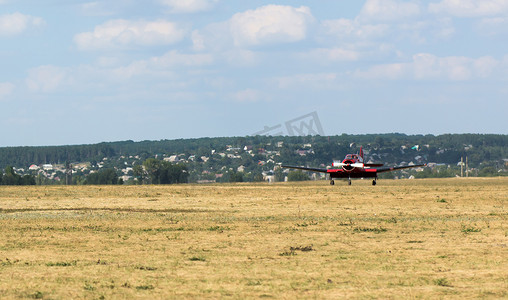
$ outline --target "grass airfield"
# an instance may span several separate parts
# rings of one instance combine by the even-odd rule
[[[379,180],[377,186],[371,186],[371,180],[357,180],[350,186],[340,180],[332,187],[325,181],[299,183],[144,186],[58,186],[0,187],[0,298],[65,299],[158,298],[162,299],[201,298],[344,298],[508,298],[508,178],[455,178],[450,179],[400,180]]]

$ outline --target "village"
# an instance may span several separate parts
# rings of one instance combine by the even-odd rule
[[[97,160],[59,163],[32,164],[26,168],[18,167],[13,168],[17,174],[35,176],[37,184],[85,184],[88,175],[107,169],[114,169],[122,184],[138,184],[142,181],[139,170],[136,174],[136,166],[146,172],[143,162],[150,157],[173,164],[184,165],[188,173],[188,183],[203,183],[257,181],[277,182],[291,180],[288,176],[290,172],[300,172],[280,168],[280,165],[288,162],[303,166],[309,166],[321,168],[330,168],[332,161],[320,161],[317,156],[312,143],[305,143],[293,144],[287,147],[282,140],[277,142],[254,145],[225,145],[221,148],[206,151],[201,148],[196,152],[186,151],[182,153],[169,152],[165,153],[130,155],[121,155],[101,158]],[[426,160],[431,146],[427,144],[421,146],[401,145],[398,150],[402,157],[411,159],[390,163],[392,152],[388,153],[382,149],[373,150],[366,147],[364,152],[368,163],[387,163],[391,165],[408,166],[425,163],[427,167],[420,167],[409,170],[402,170],[383,177],[396,179],[407,178],[469,176],[478,175],[478,170],[474,168],[469,168],[464,160],[453,163],[433,162]],[[326,179],[326,174],[306,172],[302,180],[321,180]],[[447,149],[433,149],[435,155],[440,155],[446,153]],[[350,143],[347,148],[353,151],[358,147],[355,143]],[[465,150],[470,150],[473,145],[465,145]],[[505,160],[505,169],[508,160]]]

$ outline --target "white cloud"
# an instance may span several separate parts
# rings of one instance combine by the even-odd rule
[[[368,0],[364,5],[360,13],[356,18],[350,19],[335,19],[322,21],[320,25],[320,41],[327,43],[334,43],[341,42],[341,48],[344,42],[355,45],[353,48],[357,49],[368,47],[376,47],[379,42],[386,44],[389,43],[394,45],[406,40],[408,40],[415,44],[425,44],[437,40],[444,40],[450,38],[455,32],[451,17],[437,17],[426,13],[416,1],[405,2],[398,0]]]
[[[162,20],[150,22],[146,21],[131,21],[119,19],[120,20],[112,20],[100,25],[96,26],[93,32],[86,32],[75,35],[74,40],[80,49],[88,50],[105,49],[111,49],[138,46],[148,46],[172,44],[182,40],[185,34],[185,30],[181,28],[175,23]]]
[[[508,1],[504,0],[443,0],[438,3],[429,3],[429,11],[433,13],[441,13],[448,14],[459,17],[473,17],[492,16],[497,15],[504,14],[508,13]]]
[[[304,6],[297,8],[289,6],[275,5],[269,5],[235,14],[227,21],[210,24],[201,29],[192,31],[193,49],[197,51],[205,51],[224,52],[225,49],[238,48],[244,48],[274,44],[289,43],[301,41],[307,38],[310,27],[314,20],[309,8]]]
[[[327,20],[322,22],[322,26],[325,34],[333,36],[342,39],[348,38],[365,40],[370,39],[374,39],[382,37],[388,33],[390,26],[385,24],[378,24],[374,25],[368,24],[361,24],[358,20],[342,19],[337,19],[335,20]]]
[[[421,11],[419,4],[414,2],[407,2],[396,0],[367,0],[362,9],[358,18],[365,21],[379,21],[383,22],[392,21],[397,21],[402,19],[406,19],[413,18],[419,15]]]
[[[451,56],[453,57],[436,58],[434,64],[430,66],[431,70],[430,70],[429,74],[424,73],[420,74],[422,79],[429,78],[443,78],[448,79],[454,81],[462,81],[471,79],[473,75],[472,65],[475,61],[469,58],[463,57]],[[415,58],[415,62],[417,61]]]
[[[310,59],[315,61],[319,61],[323,63],[338,62],[353,61],[357,61],[360,57],[360,53],[356,51],[342,48],[317,48],[319,49],[314,49],[307,53],[303,53],[298,56],[306,59]]]
[[[29,75],[26,81],[27,86],[31,91],[36,92],[42,91],[43,92],[50,92],[54,91],[58,88],[67,80],[67,71],[61,68],[55,66],[49,65],[45,65],[47,66],[42,66],[29,70]]]
[[[200,66],[212,64],[214,60],[212,55],[208,54],[184,54],[174,50],[170,51],[159,57],[154,57],[149,60],[150,64],[154,67],[162,68],[166,67],[177,66]]]
[[[233,48],[233,40],[229,28],[229,22],[219,22],[210,24],[200,30],[194,30],[191,35],[191,37],[193,44],[193,49],[197,51],[202,51],[206,50],[211,51],[222,51],[226,48]]]
[[[29,15],[25,15],[18,12],[17,13],[2,15],[0,17],[0,36],[10,36],[17,35],[22,33],[30,28],[42,27],[45,23],[43,19],[38,17],[34,17]]]
[[[150,72],[149,68],[146,61],[142,60],[143,61],[137,61],[133,62],[126,66],[121,66],[110,70],[108,69],[102,71],[103,74],[106,75],[106,78],[114,82],[124,82],[129,79],[136,76],[145,75],[149,74]]]
[[[297,42],[306,38],[309,25],[313,21],[313,17],[308,7],[303,7],[295,8],[290,6],[272,5],[268,5],[252,10],[235,14],[230,21],[229,28],[236,46],[253,46],[265,44]]]
[[[364,79],[378,79],[399,80],[403,79],[426,80],[440,80],[463,81],[479,78],[487,78],[492,76],[501,63],[493,58],[488,56],[475,59],[460,56],[440,57],[426,53],[421,53],[413,56],[412,62],[377,65],[370,68],[364,71],[356,71],[354,76]]]
[[[493,74],[495,70],[500,64],[498,61],[493,58],[489,56],[485,56],[478,59],[473,62],[474,71],[477,76],[482,78],[486,78]]]
[[[159,0],[159,3],[170,8],[170,13],[192,13],[201,11],[205,11],[211,9],[219,0]]]
[[[223,52],[220,56],[221,58],[232,66],[239,67],[245,67],[254,66],[259,63],[262,55],[252,51],[244,49],[235,48],[228,51]]]
[[[504,17],[495,17],[491,18],[484,18],[476,23],[476,29],[482,34],[490,36],[504,35],[508,34],[508,18]]]
[[[134,61],[126,65],[108,68],[109,61],[106,59],[106,64],[102,64],[102,61],[98,61],[98,66],[90,66],[82,68],[87,77],[98,76],[102,79],[114,82],[124,81],[137,76],[144,76],[144,79],[150,80],[173,78],[195,68],[212,64],[214,60],[213,56],[209,54],[187,54],[172,50],[161,56],[157,56],[144,60],[140,60]]]
[[[206,47],[206,37],[198,30],[193,30],[191,34],[191,38],[193,45],[193,49],[197,51],[200,51],[205,49]]]
[[[105,1],[101,2],[89,2],[81,4],[80,7],[83,14],[87,16],[109,16],[115,14],[115,9],[111,7],[108,7],[108,3]]]
[[[15,85],[11,83],[7,82],[2,82],[4,83],[0,83],[0,101],[8,97],[13,91],[15,87]]]

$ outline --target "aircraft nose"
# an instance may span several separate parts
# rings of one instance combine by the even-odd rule
[[[344,166],[343,167],[344,170],[347,171],[351,171],[353,169],[353,165],[352,167],[351,162],[346,162]]]

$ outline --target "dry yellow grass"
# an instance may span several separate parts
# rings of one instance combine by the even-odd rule
[[[268,184],[144,186],[0,187],[0,297],[58,299],[81,298],[300,298],[500,298],[508,296],[508,178],[488,179],[382,180],[374,187],[367,181],[354,181],[352,187],[340,182],[330,187],[327,182]]]

